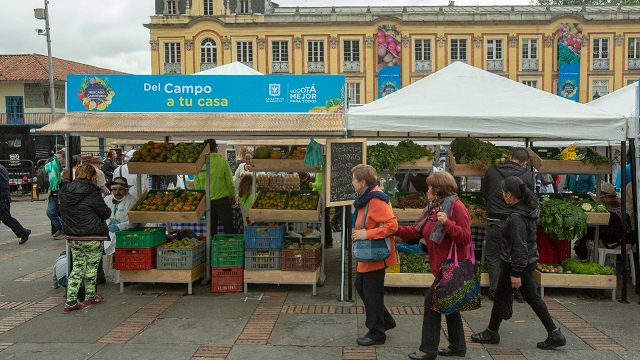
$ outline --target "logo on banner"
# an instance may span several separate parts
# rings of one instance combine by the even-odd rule
[[[573,82],[572,80],[567,80],[561,85],[560,89],[562,96],[566,98],[570,98],[575,95],[576,91],[577,91],[577,87]]]
[[[281,84],[269,84],[269,95],[272,96],[280,96],[281,92]]]
[[[88,77],[83,78],[80,88],[80,91],[77,96],[87,110],[92,110],[96,109],[100,111],[104,110],[112,102],[112,98],[116,93],[110,88],[109,79],[107,78],[102,79],[94,76],[90,78]]]

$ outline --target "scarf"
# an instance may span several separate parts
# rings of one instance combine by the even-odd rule
[[[390,199],[388,195],[381,191],[376,191],[372,192],[371,190],[379,184],[376,183],[367,188],[367,190],[354,201],[353,205],[357,210],[367,205],[368,202],[373,198],[377,198],[389,204]]]
[[[444,230],[441,223],[437,219],[437,212],[442,212],[446,213],[447,217],[450,218],[452,213],[453,205],[458,199],[458,196],[455,194],[441,198],[437,198],[429,203],[429,204],[420,215],[414,226],[417,231],[421,232],[427,220],[432,221],[436,223],[434,228],[430,235],[429,239],[440,245],[444,237]]]

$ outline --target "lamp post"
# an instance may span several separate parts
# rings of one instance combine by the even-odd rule
[[[47,40],[48,61],[49,73],[50,98],[51,112],[52,122],[56,120],[55,103],[55,93],[52,63],[51,46],[50,27],[49,23],[48,0],[44,0],[45,9],[34,9],[34,17],[41,20],[45,20],[45,30],[39,29],[35,29],[39,35],[45,35]]]

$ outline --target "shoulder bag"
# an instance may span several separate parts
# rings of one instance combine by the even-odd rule
[[[363,240],[353,241],[353,254],[356,261],[361,262],[377,262],[385,260],[390,257],[391,251],[391,242],[389,237],[383,239]],[[361,229],[364,229],[366,217],[367,216],[369,204],[367,203],[363,216],[362,221]]]
[[[433,293],[432,310],[437,311],[445,315],[451,314],[457,312],[477,309],[481,306],[480,285],[480,280],[481,274],[479,265],[476,261],[472,243],[470,246],[470,259],[458,261],[457,254],[457,250],[453,241],[451,247],[447,260],[446,259],[442,264],[438,274],[432,286],[434,289]],[[455,259],[450,259],[453,253]]]

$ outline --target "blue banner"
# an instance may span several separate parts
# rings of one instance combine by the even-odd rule
[[[198,76],[188,75],[68,75],[67,80],[68,93],[67,108],[68,112],[193,113],[314,113],[344,112],[343,87],[345,83],[345,75],[202,75]]]
[[[378,30],[378,98],[381,98],[398,90],[401,86],[401,59],[402,51],[400,26],[396,25],[379,25]]]
[[[580,64],[566,64],[561,67],[559,73],[559,84],[558,93],[561,97],[578,102],[580,69]]]
[[[400,71],[401,65],[386,67],[379,72],[378,75],[379,99],[394,92],[400,89],[400,81],[401,83]]]

